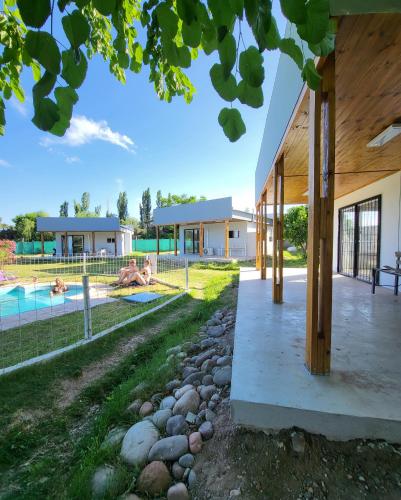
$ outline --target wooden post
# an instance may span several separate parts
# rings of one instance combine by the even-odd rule
[[[174,226],[174,254],[176,257],[178,253],[177,242],[177,238],[178,226],[176,223]]]
[[[225,223],[225,258],[229,258],[229,221],[226,220]]]
[[[204,224],[202,223],[200,223],[199,236],[199,256],[202,257],[203,257],[204,251],[203,253],[204,243]]]
[[[95,232],[92,232],[92,252],[94,256],[96,253],[95,235]]]
[[[260,210],[260,248],[261,270],[261,279],[264,280],[266,279],[267,257],[267,192],[265,191],[262,195]]]
[[[117,232],[114,232],[114,246],[115,256],[117,256]]]
[[[273,220],[273,245],[272,268],[272,295],[274,303],[283,303],[283,248],[284,244],[283,237],[284,198],[284,156],[282,155],[274,167],[273,185],[274,189]]]
[[[44,234],[45,233],[41,232],[41,248],[42,258],[44,255]]]
[[[159,235],[159,227],[160,226],[156,225],[156,252],[158,256],[160,253]]]
[[[334,186],[335,162],[335,57],[333,52],[327,59],[323,68],[323,77],[320,89],[315,92],[310,91],[309,128],[309,203],[308,236],[307,303],[306,332],[306,365],[312,374],[324,375],[330,373],[332,306],[332,274],[333,240]],[[321,162],[321,132],[323,136],[323,162]],[[322,109],[323,111],[323,132],[322,129]]]
[[[259,270],[261,269],[260,262],[260,204],[259,202],[256,206],[256,269]]]
[[[68,256],[68,237],[67,232],[65,232],[64,237],[64,256]]]

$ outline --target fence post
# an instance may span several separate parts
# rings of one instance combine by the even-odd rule
[[[189,288],[189,272],[188,259],[185,259],[185,290],[188,290]]]
[[[86,254],[84,251],[83,256],[83,274],[85,275],[87,274],[86,265]]]
[[[92,325],[91,312],[90,303],[89,280],[89,275],[83,275],[82,278],[83,289],[84,307],[84,338],[89,340],[92,336]]]

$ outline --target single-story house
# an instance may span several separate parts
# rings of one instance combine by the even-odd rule
[[[153,213],[153,218],[156,228],[157,241],[159,237],[159,227],[164,226],[174,226],[174,253],[182,255],[197,255],[201,257],[246,258],[256,258],[256,218],[254,214],[232,208],[232,197],[221,198],[155,209]],[[266,230],[268,233],[267,240],[271,245],[271,224],[266,224]]]
[[[258,234],[257,271],[241,273],[235,339],[231,400],[235,422],[240,424],[276,430],[295,426],[336,439],[371,438],[401,442],[401,301],[396,288],[396,276],[380,272],[380,286],[371,294],[372,268],[396,265],[396,255],[401,249],[401,57],[401,3],[386,1],[330,0],[330,12],[338,24],[335,51],[326,57],[315,57],[304,44],[305,57],[313,57],[323,79],[315,92],[303,83],[298,67],[285,55],[280,56],[255,175],[257,214],[264,213],[267,206],[273,206],[273,265],[271,271],[263,265],[265,255],[264,234]],[[308,269],[283,269],[282,209],[290,204],[309,204]],[[287,26],[287,36],[294,36],[294,28]]]
[[[37,222],[37,231],[41,233],[48,232],[54,232],[56,241],[56,254],[65,256],[86,254],[91,255],[107,255],[122,256],[129,255],[132,251],[132,244],[133,230],[126,226],[121,225],[117,217],[38,217]],[[44,253],[43,237],[42,235],[42,253]]]

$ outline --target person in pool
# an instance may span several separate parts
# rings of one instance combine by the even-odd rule
[[[62,279],[58,277],[55,281],[55,286],[53,286],[51,294],[60,294],[68,291],[68,287],[67,286]]]
[[[145,286],[150,284],[151,276],[151,264],[149,259],[144,260],[144,266],[141,270],[130,275],[129,275],[128,279],[128,283],[135,283],[139,285]]]
[[[138,272],[139,272],[139,270],[137,266],[136,259],[130,259],[127,267],[124,267],[120,269],[119,274],[119,279],[113,284],[117,285],[121,285],[128,284],[130,280],[129,279],[130,276]]]

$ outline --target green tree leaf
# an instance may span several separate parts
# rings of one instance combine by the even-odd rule
[[[329,0],[309,0],[309,1],[306,7],[307,11],[306,20],[305,24],[298,25],[297,31],[301,38],[312,44],[317,44],[322,41],[329,29]]]
[[[272,17],[271,13],[272,5],[270,0],[266,0],[262,2],[258,2],[258,6],[252,27],[252,31],[257,42],[259,47],[259,50],[262,51],[268,48],[268,43],[267,38],[271,25],[272,21]]]
[[[223,108],[219,114],[218,121],[223,129],[224,133],[228,138],[230,142],[234,142],[238,140],[246,131],[246,127],[243,121],[240,113],[237,109],[233,108]]]
[[[257,0],[244,0],[244,4],[246,17],[248,24],[252,27],[254,24],[256,20],[258,9],[259,1]]]
[[[130,67],[131,71],[138,73],[141,69],[143,61],[143,51],[142,47],[139,43],[135,43],[133,46],[133,55],[131,59]]]
[[[183,47],[178,47],[178,66],[183,67],[181,68],[186,68],[190,67],[191,63],[191,54],[187,46],[181,46]]]
[[[268,50],[274,50],[278,48],[279,47],[280,39],[280,35],[277,26],[276,20],[272,17],[269,30],[266,35],[264,41],[265,48]]]
[[[17,5],[21,15],[22,19],[26,25],[31,27],[38,28],[42,27],[51,13],[51,5],[50,0],[17,0]]]
[[[238,97],[241,103],[249,106],[254,108],[258,108],[263,106],[264,99],[263,92],[261,87],[253,87],[248,84],[243,80],[238,84]]]
[[[307,13],[306,4],[306,0],[280,0],[281,8],[283,13],[287,19],[291,22],[295,24],[304,24],[306,21]]]
[[[227,33],[223,40],[219,42],[217,47],[221,64],[223,68],[225,77],[228,77],[235,64],[236,58],[236,42],[234,37],[231,33]]]
[[[302,52],[299,46],[296,44],[294,39],[290,38],[283,38],[280,42],[279,47],[281,52],[286,54],[290,56],[302,71],[304,64],[304,60]]]
[[[116,0],[92,0],[93,5],[99,12],[101,14],[105,16],[109,16],[110,15],[114,12],[116,8],[117,2]]]
[[[182,30],[182,35],[184,43],[189,46],[195,48],[199,46],[201,41],[202,31],[200,23],[194,20],[190,25],[183,23]]]
[[[160,26],[165,36],[169,37],[170,39],[174,38],[177,32],[178,28],[178,17],[169,7],[167,3],[161,3],[156,9],[157,18]]]
[[[56,74],[60,73],[60,53],[56,41],[49,33],[40,31],[34,31],[28,30],[25,40],[25,46],[27,51],[30,56],[38,61],[45,69],[51,73]]]
[[[232,11],[242,20],[243,18],[244,4],[244,0],[229,0],[230,6]]]
[[[231,29],[234,19],[234,13],[228,0],[208,0],[208,6],[212,14],[214,22],[217,27],[225,26],[229,29]]]
[[[320,74],[317,71],[313,59],[308,58],[306,62],[302,71],[302,76],[303,80],[307,82],[308,86],[313,90],[317,90],[320,84],[321,78]]]
[[[210,55],[214,51],[217,49],[217,32],[213,22],[211,22],[203,27],[201,40],[202,46],[206,55]]]
[[[78,100],[78,96],[76,92],[73,88],[69,87],[57,87],[54,92],[60,114],[60,118],[53,126],[50,131],[53,134],[59,136],[63,136],[70,125],[70,119],[71,121],[73,107]]]
[[[329,23],[329,29],[324,38],[317,44],[308,44],[309,48],[315,55],[324,57],[329,55],[335,48],[336,26],[335,20],[331,19]]]
[[[88,39],[90,31],[89,23],[79,10],[74,10],[71,14],[67,15],[62,18],[62,24],[66,35],[72,47],[76,49]]]
[[[264,75],[263,58],[256,47],[252,46],[240,54],[239,63],[239,70],[242,77],[244,81],[253,87],[257,87],[261,86],[264,80]]]
[[[75,51],[72,49],[62,52],[62,60],[63,66],[61,75],[66,82],[73,88],[79,88],[82,84],[85,79],[87,71],[87,61],[84,54],[81,49]]]
[[[34,86],[32,90],[33,98],[34,103],[45,97],[50,94],[56,82],[57,76],[47,71],[46,70],[42,77]]]
[[[183,20],[185,24],[190,25],[196,19],[197,11],[197,0],[176,0],[176,4],[177,12],[178,16]]]
[[[225,76],[224,71],[222,66],[218,64],[214,64],[210,71],[210,76],[213,86],[220,96],[225,100],[231,102],[235,100],[237,96],[237,84],[234,76],[231,73],[227,79]]]
[[[37,101],[34,106],[35,112],[32,122],[40,129],[44,131],[49,131],[60,118],[60,114],[58,106],[50,99],[46,97]]]

